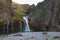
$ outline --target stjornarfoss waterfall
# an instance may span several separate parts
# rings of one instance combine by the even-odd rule
[[[25,22],[25,30],[23,31],[27,32],[31,31],[29,27],[28,21],[29,23],[28,18],[28,16],[24,16],[23,18]]]

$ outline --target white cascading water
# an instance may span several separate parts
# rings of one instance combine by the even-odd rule
[[[7,35],[9,31],[8,32],[9,26],[9,21],[7,19]]]
[[[24,16],[23,18],[25,21],[26,25],[25,26],[25,30],[23,30],[27,32],[31,31],[29,27],[28,20],[28,16]]]
[[[5,26],[6,22],[5,20],[3,27],[3,31],[1,32],[5,33]]]

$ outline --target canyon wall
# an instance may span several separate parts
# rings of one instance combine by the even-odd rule
[[[9,17],[11,17],[13,13],[12,6],[12,0],[0,0],[0,19],[4,19],[5,20],[9,19]]]
[[[38,3],[36,7],[35,12],[33,11],[34,12],[31,11],[30,13],[30,11],[27,13],[30,17],[29,16],[30,20],[30,26],[35,28],[35,27],[43,31],[60,31],[60,0],[45,0],[45,1]],[[30,14],[34,14],[35,15],[30,15]],[[31,9],[30,8],[30,10],[31,10]]]

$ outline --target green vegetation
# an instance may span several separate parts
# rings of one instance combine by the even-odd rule
[[[40,2],[38,3],[34,10],[32,14],[35,16],[33,17],[39,16],[40,15],[40,11],[43,6],[44,8],[44,6],[48,1],[49,0],[44,0],[46,1]]]
[[[26,12],[29,7],[29,5],[27,4],[18,4],[13,2],[12,5],[14,9],[14,14],[13,12],[14,19],[21,20],[23,16],[27,15],[26,14]]]
[[[14,19],[20,20],[24,17],[23,16],[27,15],[25,13],[20,10],[16,9],[15,11],[14,9],[14,13],[13,16],[14,14]]]
[[[1,19],[0,18],[0,22],[3,22],[5,20]]]
[[[14,15],[13,13],[14,17],[21,17],[25,16],[25,13],[20,10],[16,9],[18,10],[14,10]]]

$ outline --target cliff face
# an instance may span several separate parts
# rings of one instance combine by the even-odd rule
[[[36,14],[40,14],[37,17],[35,17],[36,20],[29,20],[32,21],[32,23],[30,23],[30,24],[32,27],[38,27],[38,28],[40,27],[42,30],[45,30],[45,31],[48,30],[48,31],[60,31],[59,29],[60,29],[60,0],[45,0],[44,2],[40,3],[35,7],[38,8],[36,10],[38,9],[39,11],[38,12],[37,11],[34,11],[37,12]],[[36,15],[33,12],[32,14]],[[34,19],[34,17],[31,18]],[[33,23],[33,21],[36,23]],[[37,18],[37,19],[36,19]],[[33,23],[33,24],[32,24]]]
[[[13,13],[12,8],[12,4],[11,6],[12,0],[0,0],[0,19],[4,19],[5,20],[12,16]]]
[[[47,0],[47,2],[44,6],[40,11],[40,15],[41,13],[40,18],[40,24],[47,26],[51,29],[47,29],[52,31],[56,30],[54,31],[60,31],[59,28],[60,30],[59,26],[60,28],[60,23],[59,25],[60,21],[59,22],[60,18],[60,15],[59,17],[60,13],[59,10],[60,12],[60,5],[59,7],[60,3],[60,0]],[[50,26],[51,27],[49,27],[49,26]]]

